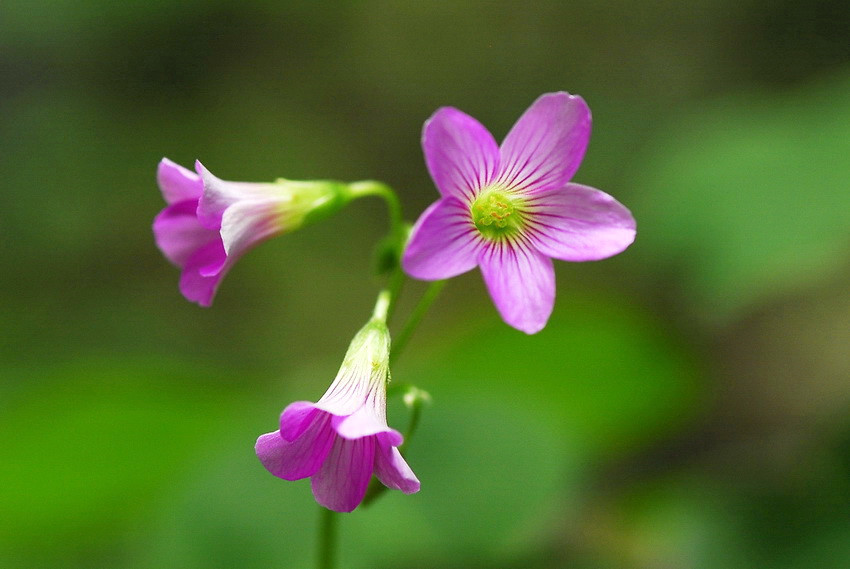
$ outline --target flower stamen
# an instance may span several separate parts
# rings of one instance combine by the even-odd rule
[[[500,189],[488,189],[481,193],[471,204],[470,211],[473,222],[481,234],[488,239],[495,240],[515,235],[521,231],[524,225],[524,221],[522,213],[522,200],[508,192]]]

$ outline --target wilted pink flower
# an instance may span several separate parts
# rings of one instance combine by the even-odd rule
[[[154,220],[153,231],[157,245],[169,260],[182,269],[179,289],[187,299],[203,306],[209,306],[222,279],[238,258],[255,245],[274,236],[297,229],[310,219],[334,211],[343,205],[348,197],[346,185],[328,181],[302,182],[281,179],[273,183],[232,182],[220,180],[203,167],[198,161],[194,173],[164,158],[158,166],[157,180],[167,205]]]
[[[389,334],[384,323],[373,320],[355,336],[335,380],[321,399],[316,403],[301,401],[289,404],[280,416],[280,430],[259,436],[254,450],[269,473],[286,480],[296,480],[309,477],[316,502],[329,509],[342,512],[353,511],[363,499],[373,473],[386,486],[409,494],[419,491],[420,483],[397,449],[403,441],[401,434],[388,427],[386,419],[386,387],[389,371]]]
[[[627,208],[600,190],[569,182],[581,163],[590,137],[591,112],[582,98],[560,91],[539,97],[510,130],[500,148],[488,130],[472,117],[450,106],[439,109],[424,125],[422,141],[427,167],[442,197],[418,218],[403,257],[404,270],[414,277],[428,281],[453,277],[479,266],[490,294],[505,323],[527,333],[535,333],[545,326],[554,305],[555,290],[553,258],[569,261],[599,260],[619,253],[634,241],[636,223]]]

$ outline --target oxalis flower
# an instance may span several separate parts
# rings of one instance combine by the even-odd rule
[[[389,375],[389,334],[383,321],[372,320],[353,339],[336,378],[322,398],[316,403],[301,401],[289,404],[280,416],[280,430],[259,436],[255,448],[259,460],[271,474],[286,480],[296,480],[309,477],[316,502],[329,509],[342,512],[353,511],[363,499],[373,473],[386,486],[409,494],[419,491],[420,483],[397,449],[403,441],[401,434],[388,427],[386,419],[386,386]]]
[[[274,236],[297,229],[306,223],[336,211],[352,198],[346,184],[328,181],[294,181],[281,179],[271,183],[230,182],[221,180],[212,174],[199,162],[195,162],[195,173],[164,158],[158,166],[157,180],[167,205],[154,220],[153,231],[157,245],[171,262],[181,268],[180,289],[187,300],[209,307],[222,279],[238,258],[255,245]]]
[[[544,327],[554,306],[555,286],[552,258],[569,261],[599,260],[620,253],[634,241],[636,226],[630,211],[606,193],[590,187],[569,182],[584,156],[591,130],[591,112],[582,98],[562,92],[541,95],[522,116],[499,147],[490,132],[472,117],[450,106],[439,109],[424,125],[422,143],[427,167],[442,197],[417,219],[403,257],[403,267],[409,275],[426,281],[451,278],[479,266],[492,298],[505,323],[532,335]]]

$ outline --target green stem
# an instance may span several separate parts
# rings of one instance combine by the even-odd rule
[[[379,294],[372,317],[385,323],[391,318],[406,277],[401,266],[401,258],[407,237],[407,230],[402,217],[400,201],[393,190],[387,185],[374,181],[361,181],[348,184],[351,199],[369,196],[381,197],[387,203],[390,227],[389,240],[393,249],[394,263],[386,286]],[[434,281],[425,292],[408,319],[397,338],[393,341],[390,356],[390,364],[396,359],[409,340],[430,306],[436,299],[447,281]],[[326,511],[321,521],[320,532],[320,569],[329,569],[332,565],[333,542],[335,538],[332,512]],[[399,450],[405,448],[418,426],[421,415],[422,399],[417,399],[411,406],[410,420],[404,437],[405,441]],[[362,503],[364,507],[384,492],[387,488],[373,478]]]
[[[382,289],[379,293],[375,306],[373,310],[372,319],[381,321],[381,322],[386,323],[388,317],[388,313],[393,299],[392,292],[388,289]]]
[[[442,280],[432,282],[413,311],[402,329],[393,342],[390,357],[391,364],[396,360],[411,337],[427,311],[435,300],[447,282],[446,280]]]
[[[395,238],[402,239],[404,232],[404,225],[402,215],[401,204],[395,192],[387,185],[377,181],[367,180],[348,183],[348,188],[353,199],[368,196],[374,196],[382,198],[387,204],[390,221],[390,232]]]
[[[402,215],[401,204],[395,192],[387,185],[376,181],[368,180],[349,183],[348,188],[352,199],[369,196],[381,197],[387,204],[390,228],[388,239],[393,247],[394,264],[389,279],[387,287],[390,297],[389,307],[387,311],[386,320],[390,319],[393,313],[405,279],[405,275],[401,269],[400,260],[407,236],[407,231]]]
[[[393,270],[390,276],[386,289],[390,296],[390,303],[387,315],[387,320],[389,320],[393,315],[395,308],[406,278],[399,262]]]
[[[385,288],[380,291],[372,315],[372,320],[378,320],[386,324],[393,314],[399,294],[405,279],[404,275],[400,267],[396,267],[393,271]]]
[[[408,445],[419,424],[421,416],[421,412],[424,402],[420,397],[411,406],[411,414],[407,429],[404,435],[404,442],[398,448],[399,452],[402,452]],[[430,397],[428,397],[428,401],[430,401]]]
[[[337,517],[336,512],[320,506],[319,535],[317,565],[317,569],[333,569],[335,563],[336,527]]]

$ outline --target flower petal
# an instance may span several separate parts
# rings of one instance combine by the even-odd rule
[[[292,199],[291,195],[281,192],[279,185],[270,183],[234,182],[221,180],[208,171],[200,162],[196,161],[195,167],[203,182],[203,190],[198,206],[197,214],[200,223],[211,229],[219,229],[226,209],[237,202],[244,201],[264,202],[273,201],[288,201]]]
[[[266,434],[259,437],[255,445],[255,452],[266,469],[273,475],[286,480],[297,480],[314,475],[322,467],[337,437],[330,425],[330,415],[322,414],[316,416],[310,425],[299,438],[291,442],[284,440],[279,431]]]
[[[352,440],[336,437],[332,448],[319,471],[312,476],[311,483],[314,496],[318,503],[329,509],[340,512],[349,512],[355,509],[363,499],[373,472],[376,437],[368,437]]]
[[[157,181],[166,203],[171,204],[187,200],[199,200],[203,191],[203,183],[197,174],[164,157],[159,164],[157,172]]]
[[[591,126],[590,110],[582,98],[563,92],[544,94],[536,100],[515,124],[501,145],[501,168],[498,178],[500,182],[515,188],[524,188],[530,192],[552,188],[561,187],[570,180],[579,167],[589,141]]]
[[[253,201],[245,200],[233,204],[226,208],[220,220],[220,232],[226,254],[230,257],[238,258],[249,249],[259,243],[283,232],[285,228],[279,213],[280,203],[274,200]]]
[[[603,259],[621,252],[633,242],[636,234],[636,223],[629,210],[608,194],[593,188],[577,184],[567,184],[565,188],[536,195],[531,202],[529,220],[531,244],[546,256],[568,261],[587,261]]]
[[[371,361],[365,362],[368,367],[358,365],[359,359],[353,359],[354,363],[348,365],[344,362],[332,384],[316,404],[317,408],[337,416],[348,416],[361,408],[368,397],[371,386],[369,380],[371,376]],[[361,353],[356,355],[362,358]]]
[[[392,432],[395,436],[392,438],[401,437],[397,432],[389,428],[384,417],[380,416],[370,404],[367,402],[355,412],[345,417],[335,417],[334,427],[338,435],[347,439],[355,439],[382,433]]]
[[[184,266],[192,253],[214,240],[218,239],[218,234],[201,226],[196,217],[197,199],[174,203],[163,209],[153,222],[153,231],[156,243],[167,259],[179,267]]]
[[[499,152],[498,145],[489,131],[474,118],[455,108],[443,107],[435,112],[423,127],[422,145],[428,170],[437,188],[444,197],[450,196],[471,200],[477,190],[490,184],[497,172],[499,163]]]
[[[554,270],[551,260],[521,241],[507,242],[503,241],[489,245],[482,254],[480,264],[484,280],[496,307],[506,323],[528,334],[534,334],[544,327],[553,309],[555,294],[555,283]]]
[[[408,494],[418,492],[420,488],[420,482],[395,446],[379,438],[375,458],[375,474],[384,485],[391,489],[396,489]]]
[[[285,408],[280,417],[280,435],[287,441],[292,441],[298,438],[313,422],[316,414],[321,412],[312,402],[306,401],[298,401],[292,403]]]
[[[202,306],[210,306],[218,286],[229,268],[221,241],[216,239],[197,250],[187,258],[180,280],[180,289],[185,298]]]
[[[455,198],[444,198],[431,205],[418,219],[412,230],[410,239],[405,249],[402,262],[405,272],[416,278],[426,280],[448,279],[468,271],[477,266],[477,258],[482,245],[481,240],[471,218],[468,206]]]

